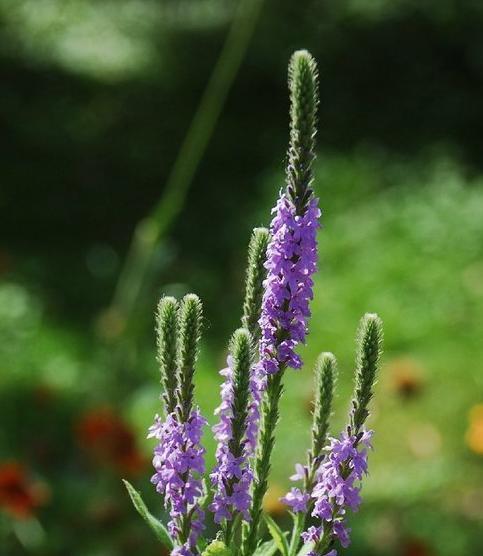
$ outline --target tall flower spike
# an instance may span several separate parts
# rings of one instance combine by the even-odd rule
[[[230,523],[238,512],[247,520],[250,501],[249,489],[252,480],[252,476],[245,447],[245,435],[249,406],[250,391],[249,386],[252,361],[252,340],[249,333],[246,329],[241,328],[234,333],[230,343],[230,354],[228,362],[228,367],[220,373],[226,377],[221,389],[222,402],[216,412],[220,419],[219,423],[212,428],[218,443],[216,453],[216,466],[210,477],[215,490],[213,502],[209,509],[215,513],[214,519],[216,523],[224,522],[225,544],[229,544],[231,540],[232,529]]]
[[[331,414],[337,366],[336,359],[332,353],[322,353],[317,360],[315,368],[315,400],[313,414],[312,436],[311,447],[308,453],[307,468],[300,464],[296,464],[296,472],[290,479],[303,482],[303,489],[294,488],[281,499],[295,514],[293,531],[290,543],[289,555],[295,555],[301,542],[301,534],[305,527],[306,520],[313,508],[314,502],[311,496],[316,480],[317,471],[324,456],[323,451],[326,443],[329,426],[329,421]]]
[[[195,546],[199,535],[203,528],[204,513],[199,503],[202,492],[201,478],[205,470],[204,459],[205,450],[201,445],[202,430],[206,423],[198,408],[193,407],[194,375],[202,324],[202,309],[200,300],[196,295],[190,294],[184,297],[178,312],[179,328],[177,347],[177,396],[174,411],[168,414],[164,423],[157,415],[154,424],[149,430],[148,437],[155,437],[159,441],[154,451],[153,465],[156,471],[151,480],[156,486],[156,490],[164,496],[165,505],[169,508],[170,520],[168,527],[171,535],[175,541],[175,547],[172,554],[178,556],[192,556],[195,552]],[[171,308],[168,313],[172,319]],[[170,349],[170,361],[173,354]]]
[[[361,319],[358,334],[357,343],[355,379],[355,388],[354,397],[352,402],[351,421],[352,432],[357,434],[363,425],[368,415],[367,407],[373,395],[373,390],[382,352],[383,333],[381,320],[377,314],[366,313]]]
[[[267,276],[260,320],[261,338],[259,344],[260,360],[254,371],[254,400],[261,399],[261,392],[266,391],[261,410],[261,421],[255,465],[256,480],[254,485],[250,510],[251,523],[244,526],[242,551],[245,556],[252,553],[256,547],[262,509],[262,501],[267,489],[271,455],[274,443],[274,433],[279,415],[278,405],[283,389],[282,376],[286,367],[300,368],[302,362],[294,350],[298,344],[305,341],[313,283],[311,278],[316,269],[317,261],[316,236],[320,211],[311,189],[318,97],[318,78],[315,61],[307,51],[298,51],[292,56],[289,67],[289,85],[291,104],[290,143],[288,153],[287,187],[278,200],[270,230],[271,237],[267,252]]]
[[[315,157],[314,149],[317,119],[318,95],[318,75],[314,58],[306,51],[298,51],[293,54],[289,66],[289,84],[291,104],[290,141],[288,152],[287,187],[278,200],[271,226],[271,240],[268,247],[266,267],[268,271],[265,286],[260,323],[261,330],[260,353],[262,374],[274,374],[280,370],[281,365],[300,369],[302,363],[300,358],[295,352],[295,347],[300,343],[304,343],[307,332],[307,321],[310,314],[309,303],[313,296],[313,285],[312,278],[317,266],[317,254],[316,235],[319,224],[320,211],[317,199],[313,197],[311,185],[313,178],[312,164]]]
[[[311,556],[326,555],[329,550],[334,556],[338,553],[334,547],[337,540],[344,549],[350,544],[349,531],[346,524],[346,510],[357,511],[361,501],[360,497],[361,481],[367,472],[367,452],[371,445],[372,431],[366,431],[364,425],[368,415],[368,406],[373,394],[373,388],[379,365],[383,339],[382,322],[376,314],[366,314],[361,320],[357,337],[356,376],[356,383],[350,418],[351,423],[338,439],[330,438],[330,445],[326,448],[327,454],[316,474],[317,482],[311,493],[314,503],[312,516],[320,519],[321,523],[318,527],[311,527],[301,535],[304,542],[314,542],[315,546]]]
[[[202,305],[200,299],[194,294],[187,294],[182,300],[179,312],[178,372],[179,376],[178,400],[181,420],[186,421],[191,411],[193,404],[193,393],[194,389],[193,378],[198,352],[198,346],[201,335],[202,321]]]
[[[258,341],[260,335],[258,321],[259,320],[263,295],[263,282],[266,276],[265,262],[267,249],[270,237],[269,232],[267,228],[255,228],[251,237],[248,250],[248,262],[246,274],[245,289],[245,295],[243,309],[242,325],[250,332],[254,341]]]
[[[176,405],[177,373],[177,313],[178,307],[177,300],[173,297],[162,297],[158,305],[156,316],[157,342],[157,358],[160,366],[161,382],[163,389],[163,397],[166,414],[172,413],[175,409]]]

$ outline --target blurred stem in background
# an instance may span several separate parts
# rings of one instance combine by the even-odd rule
[[[152,270],[154,256],[163,238],[181,211],[191,183],[211,137],[229,91],[238,71],[254,31],[264,0],[241,0],[222,50],[177,156],[160,200],[149,215],[137,224],[128,251],[124,266],[121,271],[109,312],[120,325],[120,330],[132,333],[131,318],[138,301],[148,285]]]

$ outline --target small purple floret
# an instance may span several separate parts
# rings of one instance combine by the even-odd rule
[[[299,488],[292,488],[284,497],[279,500],[290,507],[294,513],[301,512],[307,512],[307,504],[311,496],[307,493],[302,492]]]

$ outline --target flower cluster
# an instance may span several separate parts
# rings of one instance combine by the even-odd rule
[[[219,421],[212,429],[217,442],[216,459],[217,463],[213,471],[210,475],[211,482],[215,489],[214,497],[210,509],[214,514],[215,523],[219,523],[224,519],[231,520],[234,512],[239,512],[245,520],[249,519],[248,510],[251,499],[249,491],[253,476],[252,472],[248,464],[248,458],[249,450],[245,450],[240,457],[236,457],[230,450],[230,442],[234,436],[232,428],[233,416],[234,387],[233,382],[233,361],[230,355],[227,360],[227,367],[219,372],[225,379],[221,387],[221,403],[214,414],[219,416]],[[244,445],[248,448],[248,444]]]
[[[312,276],[316,270],[317,262],[317,250],[316,235],[319,224],[320,211],[317,198],[311,198],[302,214],[298,214],[294,204],[287,194],[282,194],[274,210],[275,215],[271,224],[271,241],[268,248],[266,266],[268,273],[264,284],[265,289],[260,320],[261,333],[260,348],[260,366],[261,376],[274,374],[280,370],[281,365],[286,365],[295,369],[301,368],[301,360],[294,350],[297,345],[305,341],[307,330],[307,320],[310,315],[309,303],[313,296],[313,285]]]
[[[202,490],[201,476],[205,471],[204,458],[205,449],[200,445],[203,427],[206,423],[198,409],[193,409],[187,422],[180,422],[175,412],[169,414],[164,422],[157,415],[154,423],[149,430],[148,438],[154,437],[159,441],[154,451],[153,465],[156,472],[150,481],[156,485],[156,490],[165,496],[165,504],[170,506],[170,521],[168,525],[171,536],[183,539],[183,545],[178,549],[178,553],[183,556],[191,556],[192,550],[203,527],[204,514],[198,503]],[[185,519],[190,516],[188,532]]]
[[[332,438],[328,447],[326,459],[321,465],[317,473],[317,482],[311,494],[314,501],[312,516],[319,518],[323,523],[318,527],[312,526],[302,533],[302,539],[306,542],[313,542],[316,547],[311,556],[320,554],[317,550],[318,545],[328,546],[333,539],[337,539],[344,548],[350,544],[349,534],[350,530],[346,527],[345,518],[347,508],[354,512],[358,510],[360,503],[360,486],[359,482],[367,472],[367,449],[371,447],[370,441],[372,436],[372,431],[365,431],[357,435],[351,435],[345,432],[337,439]],[[284,500],[296,510],[299,497],[291,497],[287,495]],[[338,553],[332,549],[328,554],[334,556]]]
[[[249,255],[242,325],[232,336],[226,368],[222,370],[221,402],[215,413],[219,420],[212,430],[217,443],[215,467],[210,474],[211,486],[205,500],[212,496],[209,508],[218,527],[212,542],[199,536],[203,529],[204,511],[202,480],[205,451],[201,444],[202,429],[206,422],[194,404],[194,378],[202,325],[202,306],[197,296],[188,293],[179,304],[175,298],[165,297],[160,302],[157,318],[158,351],[166,419],[157,418],[148,435],[157,439],[153,462],[156,472],[152,478],[158,492],[162,494],[170,514],[167,531],[150,515],[140,497],[128,483],[128,490],[138,511],[174,556],[218,555],[249,556],[258,551],[263,513],[263,499],[267,492],[285,368],[299,369],[303,364],[295,349],[306,339],[317,259],[316,237],[321,213],[312,187],[318,100],[318,73],[314,59],[307,51],[298,51],[292,57],[289,69],[289,84],[291,99],[290,143],[288,152],[287,187],[281,193],[274,209],[270,230],[254,230]],[[316,392],[313,415],[312,440],[306,466],[297,465],[292,480],[302,481],[303,487],[293,487],[282,500],[292,509],[294,522],[291,535],[284,544],[290,555],[297,554],[302,540],[310,545],[310,556],[337,556],[338,546],[347,547],[350,542],[345,513],[349,510],[356,511],[360,503],[360,481],[367,472],[367,453],[372,433],[364,430],[379,364],[382,342],[382,323],[377,315],[367,314],[362,318],[357,340],[356,379],[347,432],[327,443],[336,371],[336,359],[330,352],[320,355],[315,371]],[[275,524],[270,530],[276,547],[282,533]],[[306,522],[315,517],[316,524]]]

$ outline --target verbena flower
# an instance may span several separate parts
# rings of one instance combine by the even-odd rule
[[[367,471],[367,449],[371,447],[370,441],[372,436],[372,431],[363,431],[357,435],[351,435],[345,432],[337,439],[332,438],[327,449],[327,456],[317,471],[317,482],[310,496],[315,500],[312,516],[320,519],[322,523],[319,527],[311,527],[301,535],[304,542],[314,542],[315,546],[313,554],[321,554],[324,549],[328,548],[333,540],[338,540],[342,547],[346,547],[350,544],[349,531],[345,519],[347,508],[356,513],[360,504],[360,482]],[[329,554],[338,554],[334,549]]]
[[[244,450],[240,457],[235,457],[230,449],[230,442],[233,438],[234,377],[233,368],[233,359],[230,355],[227,359],[227,367],[219,373],[226,378],[221,387],[221,404],[215,411],[215,415],[219,415],[219,422],[212,428],[217,443],[216,458],[217,464],[214,470],[210,475],[211,482],[215,489],[214,497],[210,509],[214,514],[214,520],[218,523],[224,520],[231,520],[234,512],[240,512],[245,520],[249,519],[248,510],[251,499],[249,492],[251,483],[253,479],[253,475],[248,463],[248,456],[250,448]]]
[[[169,506],[170,520],[168,527],[170,533],[174,538],[181,539],[182,543],[173,553],[183,556],[191,556],[192,550],[203,527],[204,514],[198,503],[200,497],[202,493],[202,483],[200,478],[205,470],[204,458],[205,450],[200,444],[203,428],[206,424],[206,420],[202,416],[199,409],[193,409],[187,421],[182,423],[175,412],[169,414],[164,422],[157,415],[154,424],[149,428],[148,438],[154,437],[159,441],[154,451],[153,465],[156,472],[150,481],[156,485],[156,490],[165,496],[165,504]],[[189,516],[189,531],[185,531],[184,519]]]
[[[201,302],[195,294],[187,294],[179,304],[173,297],[163,297],[157,313],[158,353],[163,388],[164,420],[157,416],[147,436],[157,438],[153,461],[155,472],[151,480],[163,497],[170,516],[168,531],[150,514],[140,496],[129,483],[124,482],[136,508],[174,556],[228,556],[250,556],[258,552],[261,539],[260,530],[263,514],[262,503],[267,490],[284,376],[287,366],[298,370],[303,363],[295,349],[305,341],[313,291],[313,275],[317,267],[317,234],[321,212],[312,187],[318,100],[318,74],[315,61],[307,51],[297,51],[292,57],[289,68],[290,110],[290,142],[288,152],[287,183],[275,206],[270,229],[255,229],[250,243],[242,326],[232,336],[226,368],[222,370],[221,402],[216,412],[219,421],[212,429],[217,443],[215,467],[210,474],[211,489],[203,488],[202,479],[205,469],[205,450],[201,444],[202,431],[206,423],[194,401],[194,379],[203,319]],[[346,520],[348,510],[357,511],[360,504],[360,482],[367,471],[367,454],[372,433],[364,430],[379,364],[382,344],[382,323],[376,314],[366,314],[361,321],[357,343],[356,382],[347,431],[326,446],[336,371],[336,360],[330,352],[322,354],[316,366],[316,392],[313,415],[312,441],[305,465],[297,464],[292,480],[301,481],[303,486],[292,488],[281,500],[291,508],[294,521],[291,537],[284,538],[284,552],[291,556],[297,554],[302,540],[308,545],[309,556],[337,556],[338,546],[347,547],[350,541]],[[199,537],[204,525],[204,506],[210,496],[214,521],[219,524],[214,542]],[[269,528],[277,547],[282,533],[275,526]],[[310,515],[315,523],[305,524]]]
[[[280,500],[291,508],[293,512],[307,512],[307,504],[309,500],[310,496],[308,493],[304,493],[298,488],[293,488]]]
[[[295,353],[295,347],[300,343],[304,343],[307,332],[307,321],[310,314],[309,303],[313,296],[313,284],[312,277],[317,267],[317,249],[316,236],[321,212],[316,198],[311,198],[300,215],[293,201],[287,194],[282,193],[274,210],[275,215],[271,224],[271,241],[268,248],[266,266],[267,270],[260,322],[261,331],[260,350],[260,370],[262,376],[277,373],[283,365],[298,369],[303,364],[299,355]]]

